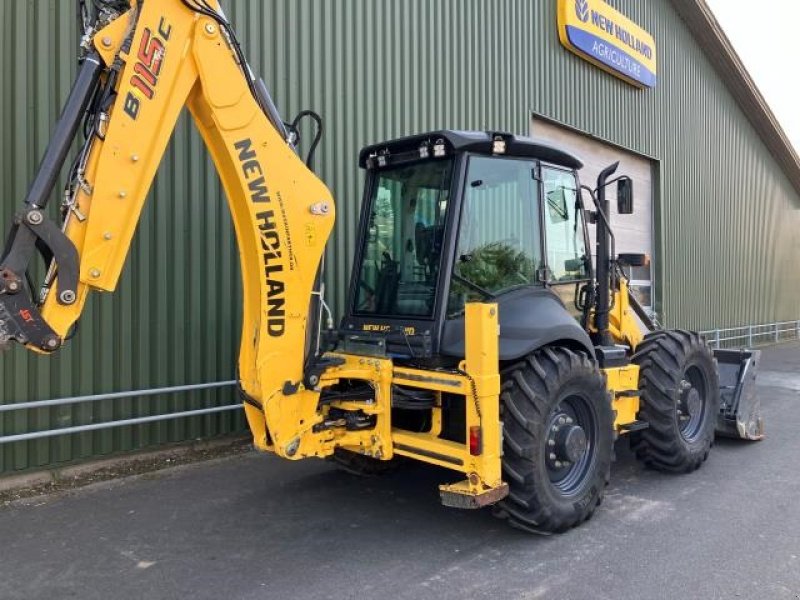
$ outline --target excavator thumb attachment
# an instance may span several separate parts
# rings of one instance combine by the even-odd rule
[[[755,389],[755,380],[761,351],[745,349],[739,350],[717,349],[714,354],[718,364],[720,387],[720,407],[717,419],[716,434],[719,436],[752,440],[761,440],[764,436],[764,422],[761,413],[761,403]]]

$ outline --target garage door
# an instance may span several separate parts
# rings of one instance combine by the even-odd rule
[[[620,165],[617,174],[626,174],[634,180],[634,215],[618,215],[616,211],[616,185],[610,186],[606,192],[611,205],[611,223],[615,234],[618,253],[644,253],[651,257],[651,266],[629,269],[632,289],[644,307],[651,308],[653,295],[652,266],[654,259],[653,212],[653,164],[649,159],[630,153],[591,137],[545,120],[533,117],[531,131],[533,137],[547,141],[573,153],[583,160],[585,166],[580,173],[581,183],[594,189],[600,172],[611,163],[619,161]],[[590,227],[592,246],[594,250],[594,230]],[[591,202],[587,194],[583,194],[588,207]]]

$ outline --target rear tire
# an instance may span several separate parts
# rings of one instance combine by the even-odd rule
[[[604,376],[586,356],[564,348],[544,348],[502,372],[501,407],[504,424],[503,466],[504,478],[509,483],[509,494],[498,506],[497,515],[506,518],[512,526],[531,532],[542,533],[563,532],[587,520],[600,503],[609,478],[613,447],[613,414]]]
[[[631,446],[637,456],[647,467],[666,472],[685,473],[694,471],[706,460],[714,441],[714,433],[719,403],[719,380],[716,362],[712,352],[697,333],[677,330],[649,333],[636,351],[632,361],[640,366],[639,385],[642,405],[638,417],[649,424],[648,428],[631,434]]]

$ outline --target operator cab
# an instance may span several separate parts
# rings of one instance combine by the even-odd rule
[[[573,154],[529,138],[494,132],[437,131],[366,147],[360,152],[359,165],[368,171],[347,311],[341,333],[345,351],[420,362],[456,363],[464,354],[464,310],[467,301],[491,301],[500,304],[500,355],[505,361],[517,358],[544,344],[556,341],[542,338],[555,335],[590,349],[592,344],[578,321],[580,288],[591,279],[591,262],[587,257],[587,234],[581,209],[577,171],[583,164]]]

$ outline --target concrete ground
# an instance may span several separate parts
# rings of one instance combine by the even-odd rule
[[[440,507],[436,487],[446,473],[417,465],[382,478],[359,480],[318,461],[290,463],[267,456],[248,454],[95,485],[74,491],[19,502],[0,511],[0,598],[162,599],[309,599],[384,598],[417,600],[427,598],[490,599],[800,598],[800,344],[765,349],[760,384],[769,438],[757,444],[720,441],[702,470],[687,476],[667,476],[643,470],[622,443],[604,504],[589,523],[569,533],[548,538],[519,534],[485,512],[461,512]]]

